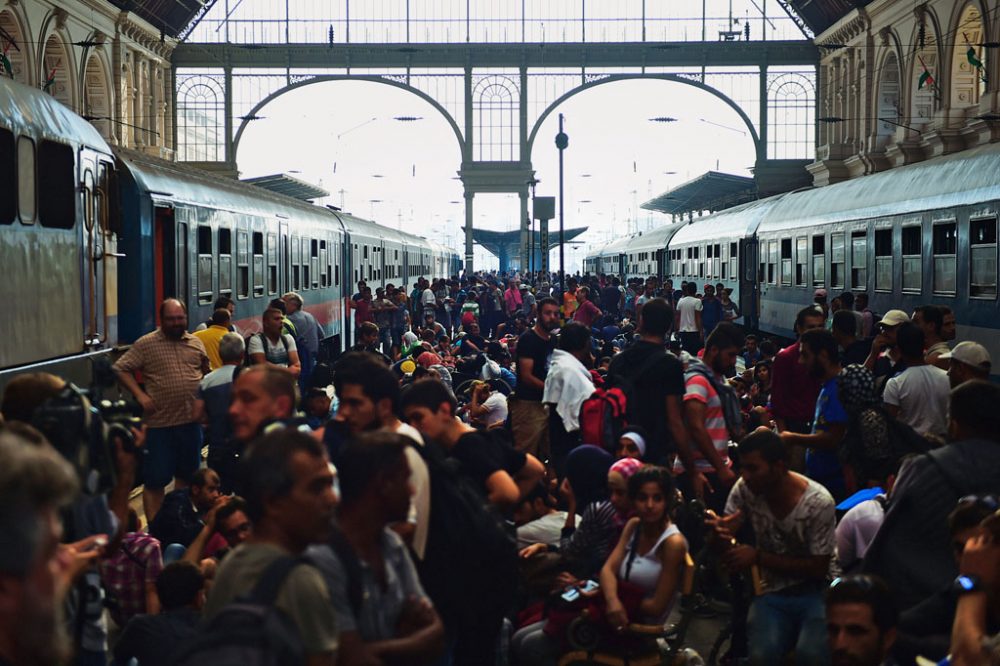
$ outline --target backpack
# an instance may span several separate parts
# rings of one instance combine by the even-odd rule
[[[514,588],[509,582],[517,579],[518,555],[515,539],[499,511],[487,502],[483,492],[461,472],[461,462],[450,457],[433,441],[421,446],[413,444],[427,465],[431,490],[428,538],[423,560],[416,562],[421,582],[443,617],[452,619],[479,616],[486,605],[506,610],[513,600]],[[503,437],[502,431],[486,431],[485,436]]]
[[[723,411],[725,423],[731,439],[738,442],[745,430],[740,400],[735,391],[728,383],[719,381],[710,368],[698,359],[694,359],[688,363],[684,379],[693,374],[698,374],[705,378],[716,392],[718,394]]]
[[[622,388],[598,388],[581,404],[579,421],[581,444],[593,444],[613,452],[619,435],[627,425],[626,414],[627,398]]]
[[[253,362],[249,354],[249,349],[250,341],[255,337],[259,337],[266,357],[267,356],[268,342],[264,333],[262,332],[258,332],[245,337],[244,366],[248,367],[252,365]],[[289,349],[288,342],[285,336],[288,335],[283,328],[280,335],[280,339],[286,353],[286,355]]]
[[[579,418],[581,443],[596,445],[614,453],[619,436],[628,425],[630,412],[634,418],[636,397],[633,381],[620,375],[608,376],[608,386],[596,389],[581,405]],[[661,358],[659,354],[652,354],[640,368],[639,372],[634,375],[636,379],[642,376]]]
[[[919,434],[910,426],[897,419],[886,415],[889,442],[894,458],[898,460],[910,454],[925,454],[934,448],[931,442]]]
[[[284,666],[305,664],[305,657],[298,630],[287,616],[274,605],[282,585],[294,568],[306,562],[300,558],[283,557],[268,566],[250,593],[240,597],[224,607],[218,614],[202,626],[199,632],[171,662],[177,666]]]

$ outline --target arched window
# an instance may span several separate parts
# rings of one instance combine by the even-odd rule
[[[815,88],[812,80],[802,73],[787,73],[770,77],[768,98],[770,138],[768,148],[768,157],[778,159],[808,159],[814,157],[815,135]]]
[[[223,150],[224,142],[222,136],[225,130],[224,107],[224,90],[219,76],[205,74],[194,74],[182,78],[178,76],[177,91],[177,112],[178,158],[182,161],[219,161],[224,159]]]
[[[53,34],[46,40],[40,77],[40,87],[45,91],[67,106],[73,109],[74,105],[71,77],[72,62],[60,37]]]
[[[986,52],[982,44],[985,40],[983,21],[978,7],[969,3],[963,10],[954,35],[954,43],[952,55],[950,102],[952,108],[960,109],[978,105],[980,97],[985,91],[985,66]]]
[[[519,159],[518,123],[519,89],[514,80],[507,76],[492,75],[483,77],[475,85],[473,95],[477,129],[476,148],[479,161],[510,161]]]
[[[19,82],[25,84],[30,84],[27,60],[27,48],[19,24],[11,11],[0,11],[0,51],[5,59],[0,67],[0,77],[10,77]],[[9,63],[10,70],[6,69]]]
[[[937,39],[930,17],[924,17],[920,32],[922,39],[918,38],[915,52],[911,64],[910,77],[910,104],[908,125],[918,127],[929,123],[940,103],[939,70]]]
[[[879,78],[878,92],[876,102],[876,148],[885,147],[892,139],[898,124],[902,122],[900,110],[900,72],[898,59],[894,53],[890,53],[885,59],[882,66]]]
[[[105,139],[112,140],[114,135],[111,114],[112,105],[110,81],[105,68],[97,54],[91,54],[87,61],[82,89],[84,115],[98,130]]]

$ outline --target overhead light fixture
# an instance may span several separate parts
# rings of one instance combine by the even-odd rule
[[[677,122],[677,118],[666,116],[659,116],[655,117],[649,118],[649,121],[653,122],[664,123],[668,123]]]
[[[834,116],[825,116],[817,118],[817,122],[828,123],[837,123],[844,122],[845,118]]]
[[[424,118],[417,116],[407,116],[394,116],[394,120],[401,122],[412,122],[421,120]]]

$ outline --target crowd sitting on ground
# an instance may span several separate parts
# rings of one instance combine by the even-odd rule
[[[828,303],[825,288],[789,324],[791,343],[743,330],[741,309],[725,285],[585,275],[527,274],[478,274],[371,290],[362,280],[350,300],[353,347],[335,359],[302,296],[293,292],[271,302],[257,322],[225,296],[192,334],[184,304],[169,298],[159,307],[159,327],[130,346],[112,367],[120,386],[141,410],[141,424],[98,431],[84,423],[98,418],[83,391],[45,372],[19,375],[5,387],[0,407],[0,664],[251,664],[265,652],[281,664],[554,664],[575,648],[574,619],[594,618],[600,639],[588,649],[623,654],[676,651],[669,625],[681,613],[728,616],[730,664],[910,664],[921,658],[959,665],[1000,664],[1000,387],[991,382],[991,354],[976,341],[956,341],[955,314],[940,304],[874,314],[865,294],[841,293]],[[142,513],[128,498],[142,484]]]

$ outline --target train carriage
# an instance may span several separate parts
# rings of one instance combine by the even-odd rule
[[[30,369],[51,371],[81,382],[90,376],[88,358],[106,353],[117,343],[117,228],[114,207],[115,166],[112,150],[95,128],[49,95],[0,76],[0,263],[4,270],[5,322],[4,343],[0,348],[0,388],[14,372]]]
[[[629,279],[638,278],[645,279],[652,276],[662,280],[666,277],[667,246],[675,233],[683,227],[682,223],[663,226],[634,235],[628,243],[626,257],[626,268],[625,277]]]

